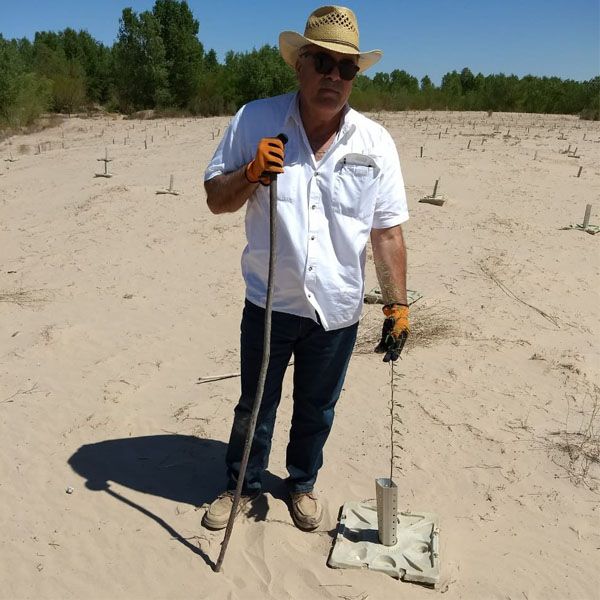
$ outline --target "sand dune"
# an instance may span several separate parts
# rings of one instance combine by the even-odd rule
[[[509,114],[412,112],[371,115],[385,124],[397,142],[406,181],[411,218],[404,228],[409,254],[409,287],[424,295],[412,308],[413,338],[396,370],[397,426],[394,471],[403,509],[436,512],[441,518],[442,581],[435,591],[367,570],[333,570],[326,564],[343,502],[375,498],[374,478],[389,475],[389,368],[368,352],[381,327],[380,306],[366,304],[359,337],[317,487],[327,512],[321,530],[309,535],[293,527],[284,492],[284,450],[289,427],[291,379],[287,378],[263,497],[236,525],[221,574],[212,572],[224,533],[205,530],[200,523],[204,505],[224,488],[223,459],[239,383],[235,377],[199,385],[197,377],[237,372],[243,285],[238,262],[244,243],[243,214],[212,216],[206,208],[202,175],[229,118],[134,121],[109,118],[68,119],[58,127],[0,142],[1,275],[0,486],[0,598],[32,598],[389,599],[398,597],[464,599],[590,600],[598,597],[599,518],[598,417],[600,361],[599,237],[561,227],[582,222],[586,204],[593,204],[591,223],[599,224],[600,124],[565,116]],[[435,180],[447,203],[439,207],[417,201],[432,192]],[[155,194],[168,186],[171,173],[180,196]],[[112,178],[93,177],[102,171],[106,147]],[[377,284],[371,263],[367,288]],[[591,443],[582,455],[583,433]]]

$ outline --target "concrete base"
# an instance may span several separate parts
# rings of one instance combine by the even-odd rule
[[[446,201],[446,200],[444,196],[427,196],[423,198],[418,201],[422,203],[427,203],[439,206],[442,206]]]
[[[364,303],[369,304],[384,304],[383,297],[381,292],[379,288],[372,288],[369,292],[365,293],[364,298]],[[424,296],[417,291],[411,290],[407,290],[407,302],[409,306],[411,305]]]
[[[343,505],[335,544],[328,561],[329,566],[335,568],[365,568],[383,572],[395,578],[405,581],[422,583],[434,586],[439,583],[440,575],[439,542],[439,518],[431,513],[412,513],[402,512],[398,515],[397,542],[394,546],[385,546],[380,543],[378,533],[377,508],[371,504],[356,502],[348,502]]]

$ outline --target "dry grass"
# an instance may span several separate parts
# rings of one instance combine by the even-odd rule
[[[60,126],[66,119],[66,117],[62,115],[52,113],[43,115],[31,125],[21,129],[20,133],[26,135],[36,133]]]
[[[8,291],[0,291],[0,303],[9,303],[16,304],[22,308],[29,307],[35,307],[41,305],[49,300],[47,293],[41,290],[34,290],[18,289],[20,290]]]
[[[484,275],[490,279],[495,284],[509,297],[534,310],[551,323],[558,328],[560,328],[560,324],[557,317],[551,315],[527,302],[516,295],[507,285],[503,283],[492,269],[482,261],[480,261],[479,266]]]
[[[34,383],[29,389],[23,390],[20,389],[7,398],[0,400],[0,403],[12,403],[16,397],[23,395],[27,395],[39,392],[37,383]]]
[[[47,129],[60,126],[66,119],[66,117],[62,115],[52,113],[43,115],[30,125],[21,127],[10,127],[0,130],[0,142],[10,138],[16,135],[28,135],[38,133]]]
[[[578,414],[574,428],[571,419],[572,409],[570,403],[568,405],[566,422],[564,430],[552,432],[551,435],[558,437],[558,441],[553,444],[554,448],[559,450],[563,458],[567,460],[567,465],[563,459],[554,462],[565,469],[570,479],[577,485],[583,485],[594,492],[599,490],[600,460],[600,403],[598,394],[600,390],[599,386],[594,386],[594,396],[590,398],[590,407],[586,409],[585,402]]]
[[[417,347],[429,347],[436,343],[456,336],[457,332],[452,325],[450,310],[436,306],[415,303],[410,308],[410,321],[411,329],[405,347],[405,352]],[[363,315],[360,322],[354,353],[359,354],[370,354],[378,343],[380,339],[384,316],[381,311],[381,304],[364,306]]]

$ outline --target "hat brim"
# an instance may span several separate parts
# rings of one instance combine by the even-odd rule
[[[315,45],[336,52],[358,56],[359,73],[372,66],[381,59],[383,53],[379,50],[374,50],[366,52],[360,52],[351,47],[341,43],[320,41],[310,39],[296,32],[290,31],[283,31],[279,37],[279,46],[281,55],[284,60],[290,67],[294,68],[300,49],[308,45]]]

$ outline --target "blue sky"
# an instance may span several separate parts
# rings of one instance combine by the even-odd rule
[[[600,75],[600,2],[596,0],[361,0],[346,0],[345,4],[357,14],[361,37],[361,49],[382,48],[385,57],[368,74],[372,76],[375,72],[402,69],[419,78],[427,74],[438,85],[444,73],[467,66],[474,72],[515,74],[521,77],[528,74],[584,80]],[[199,37],[206,49],[214,48],[221,62],[228,50],[245,51],[268,43],[276,46],[280,31],[288,29],[302,32],[307,16],[320,4],[319,0],[287,0],[219,1],[187,0],[200,25]],[[136,11],[151,10],[155,0],[116,1],[62,0],[0,0],[0,32],[5,38],[32,37],[37,30],[85,29],[95,38],[109,46],[117,36],[119,18],[123,8],[130,6]]]

